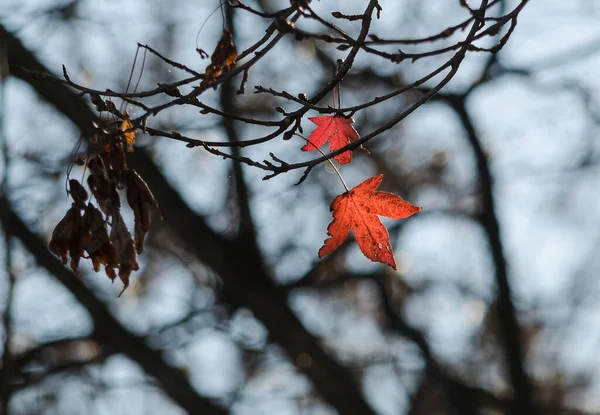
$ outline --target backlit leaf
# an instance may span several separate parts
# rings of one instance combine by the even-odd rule
[[[325,241],[318,253],[319,258],[331,253],[337,249],[346,239],[351,230],[353,230],[359,247],[363,254],[372,261],[384,263],[396,270],[396,265],[387,230],[378,217],[382,216],[394,219],[401,219],[406,218],[420,211],[422,209],[393,194],[376,190],[383,180],[383,174],[368,179],[349,191],[336,197],[329,207],[332,212],[333,220],[328,227],[327,232],[329,236]]]
[[[127,152],[133,152],[134,150],[133,146],[135,142],[135,130],[133,125],[129,119],[126,118],[122,121],[120,129],[124,132],[123,134],[127,147]]]
[[[308,139],[308,143],[302,147],[302,151],[313,151],[322,146],[328,141],[331,152],[342,148],[350,143],[359,139],[358,133],[352,125],[354,122],[352,118],[347,118],[337,115],[333,116],[321,116],[308,118],[310,121],[318,126],[311,134]],[[351,151],[346,151],[334,157],[341,165],[352,162],[352,155]]]
[[[209,85],[212,82],[223,73],[231,69],[234,65],[237,58],[237,51],[233,41],[232,33],[228,30],[224,29],[223,34],[216,47],[215,50],[211,56],[211,62],[205,70],[204,78],[201,83],[201,86]]]

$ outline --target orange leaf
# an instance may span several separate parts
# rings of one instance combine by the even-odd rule
[[[318,126],[311,134],[308,139],[308,143],[302,147],[301,151],[313,151],[322,146],[329,140],[330,151],[332,152],[341,148],[359,139],[358,133],[352,125],[354,122],[352,118],[347,118],[337,115],[333,116],[321,116],[308,118],[310,121]],[[341,165],[352,162],[352,155],[351,151],[346,151],[334,157]]]
[[[327,233],[331,237],[327,238],[317,254],[320,258],[335,251],[346,239],[351,230],[353,230],[359,247],[363,254],[372,261],[384,263],[396,270],[396,265],[387,230],[378,217],[383,216],[394,219],[401,219],[406,218],[420,211],[422,208],[416,206],[391,193],[376,191],[377,187],[381,184],[384,175],[379,175],[368,179],[349,191],[336,197],[330,206],[332,212],[333,220],[328,227]]]
[[[125,118],[122,122],[120,129],[124,132],[124,136],[127,146],[127,152],[134,152],[133,146],[135,142],[135,130],[133,125],[129,119]]]

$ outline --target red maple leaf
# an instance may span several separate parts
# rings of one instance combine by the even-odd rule
[[[330,237],[326,239],[318,254],[320,258],[335,251],[346,239],[352,228],[359,247],[363,254],[372,261],[384,263],[396,270],[396,265],[387,230],[378,217],[383,216],[393,219],[401,219],[406,218],[418,212],[422,209],[393,194],[376,190],[382,181],[383,175],[381,174],[366,180],[349,191],[336,197],[329,207],[332,212],[333,220],[328,227],[327,232]]]
[[[333,116],[321,116],[308,118],[310,121],[318,126],[311,134],[308,139],[308,143],[302,147],[301,151],[313,151],[325,144],[329,140],[330,151],[332,152],[345,146],[354,141],[359,139],[358,133],[352,125],[354,122],[352,118],[346,118],[342,116],[335,115]],[[352,162],[352,151],[346,151],[334,157],[341,165]]]

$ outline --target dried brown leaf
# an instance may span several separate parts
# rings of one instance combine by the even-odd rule
[[[88,198],[87,192],[83,186],[75,179],[69,179],[69,193],[74,201],[74,206],[82,210],[86,208],[86,202]]]
[[[83,243],[83,247],[92,261],[94,269],[97,273],[100,269],[100,265],[104,265],[107,270],[107,274],[110,278],[109,267],[114,275],[112,268],[117,268],[118,265],[114,248],[110,242],[105,221],[100,210],[90,204],[88,204],[83,217],[83,226],[84,232]]]
[[[83,254],[82,239],[82,223],[79,209],[71,207],[61,221],[57,225],[53,231],[49,246],[50,251],[62,259],[63,264],[67,264],[67,255],[71,257],[70,266],[75,274],[80,274],[78,267],[80,258]]]
[[[116,254],[116,260],[119,265],[119,277],[122,281],[124,285],[123,291],[129,286],[129,277],[132,271],[139,269],[136,256],[135,244],[126,226],[119,210],[115,209],[112,213],[112,219],[110,239]]]
[[[135,227],[134,229],[135,243],[138,255],[143,252],[144,242],[145,237],[150,228],[151,222],[151,217],[152,213],[160,215],[159,207],[148,186],[135,170],[127,170],[126,175],[127,200],[130,206],[133,211],[135,220]]]
[[[116,177],[119,177],[121,173],[127,170],[127,166],[126,157],[123,145],[123,141],[120,137],[116,137],[111,143],[111,150],[108,158],[110,162],[106,163],[106,159],[104,164],[108,164],[112,169]]]
[[[208,65],[205,71],[204,78],[201,83],[201,87],[210,84],[216,78],[233,67],[237,58],[237,51],[233,41],[232,33],[228,30],[224,29],[223,34],[216,47],[215,50],[211,56],[211,64]]]

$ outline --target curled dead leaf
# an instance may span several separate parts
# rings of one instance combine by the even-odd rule
[[[104,158],[105,165],[109,165],[112,169],[114,171],[114,175],[118,178],[120,174],[127,170],[127,165],[125,153],[123,145],[123,141],[121,137],[116,137],[111,143],[111,150],[108,154],[109,156]],[[108,164],[106,159],[106,158],[108,158]]]
[[[87,180],[88,185],[98,204],[103,212],[108,215],[112,210],[112,208],[109,202],[109,199],[111,187],[110,183],[103,176],[98,176],[90,175]]]
[[[134,213],[135,224],[134,229],[135,244],[138,254],[143,253],[144,241],[145,237],[150,228],[151,222],[151,217],[152,213],[160,215],[159,207],[148,186],[135,170],[127,170],[125,178],[127,193],[127,199],[130,206]]]
[[[83,186],[75,179],[69,179],[69,193],[74,202],[73,206],[79,209],[84,210],[86,207],[86,202],[88,198],[87,192]]]
[[[129,278],[132,271],[139,269],[134,242],[126,226],[119,210],[114,210],[112,213],[112,218],[110,240],[116,253],[116,260],[119,265],[119,277],[125,286],[119,295],[129,286]]]
[[[49,243],[49,250],[62,259],[63,264],[67,264],[67,255],[71,257],[70,267],[76,274],[80,274],[78,267],[80,258],[83,254],[82,239],[82,221],[79,209],[72,207],[67,212],[61,221],[57,225],[53,231],[51,239]]]
[[[83,241],[83,247],[88,254],[92,262],[95,271],[98,272],[101,265],[104,265],[108,276],[115,275],[112,269],[118,267],[116,256],[114,249],[110,242],[105,221],[100,211],[95,207],[88,203],[86,210],[83,217],[83,228],[84,232]]]
[[[110,216],[114,210],[120,208],[120,199],[116,187],[115,179],[110,180],[108,172],[112,172],[112,169],[107,171],[104,159],[98,156],[95,156],[87,163],[91,173],[87,180],[88,185],[94,197],[97,201],[100,208],[105,215]]]

